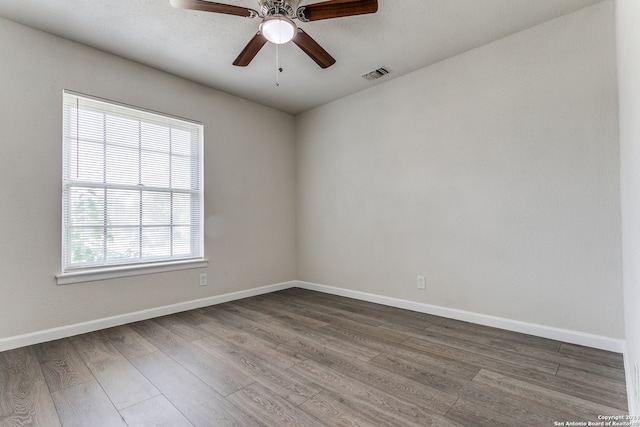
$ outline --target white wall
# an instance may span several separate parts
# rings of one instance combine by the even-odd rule
[[[620,200],[613,0],[608,1],[523,32],[309,112],[297,118],[5,20],[0,24],[0,53],[0,339],[291,280],[296,277],[301,280],[461,310],[615,338],[623,338]],[[197,120],[205,123],[206,256],[211,259],[209,268],[56,287],[54,277],[60,270],[61,93],[64,88]],[[627,293],[637,301],[636,279],[626,271]],[[428,291],[415,290],[415,275],[426,274]],[[627,332],[628,346],[637,361],[638,343]],[[208,272],[210,286],[198,288],[198,274]],[[628,306],[627,327],[638,318]],[[638,217],[635,210],[625,208],[626,218]]]
[[[624,289],[625,302],[626,370],[630,414],[640,414],[640,397],[637,392],[637,379],[634,374],[634,364],[640,364],[640,310],[638,304],[640,300],[640,121],[640,25],[640,3],[636,0],[616,0],[619,104],[620,124],[621,189],[622,213]]]
[[[619,339],[623,337],[618,128],[614,12],[614,1],[607,1],[503,39],[300,115],[296,121],[297,165],[298,276],[300,280],[524,322]],[[415,289],[417,274],[427,275],[427,292]]]
[[[294,117],[71,42],[0,19],[0,284],[0,339],[42,330],[288,281],[295,278],[294,197]],[[61,152],[62,92],[64,88],[203,122],[205,129],[205,256],[211,260],[207,268],[72,285],[57,286],[54,277],[60,272],[61,200]],[[209,286],[200,288],[198,277],[201,272],[208,272]]]

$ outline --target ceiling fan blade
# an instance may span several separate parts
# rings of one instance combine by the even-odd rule
[[[322,68],[327,68],[334,64],[337,61],[327,52],[313,39],[305,32],[301,29],[299,27],[296,34],[292,41]]]
[[[252,18],[258,15],[257,11],[248,8],[200,0],[170,0],[170,4],[175,8],[179,8],[211,12],[233,15]]]
[[[378,11],[378,4],[377,0],[330,0],[301,7],[299,7],[297,11],[298,18],[302,21],[314,21],[328,19],[374,13]]]
[[[233,65],[243,67],[247,66],[253,59],[266,43],[267,39],[258,31],[245,47],[233,63]]]

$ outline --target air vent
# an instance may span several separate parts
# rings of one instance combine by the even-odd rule
[[[382,67],[375,70],[365,74],[362,77],[368,80],[375,80],[380,78],[384,76],[390,72],[389,70],[384,67]]]

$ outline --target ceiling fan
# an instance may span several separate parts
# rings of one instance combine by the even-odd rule
[[[300,0],[258,0],[259,7],[258,11],[249,8],[201,0],[170,0],[172,7],[179,8],[212,12],[251,18],[260,17],[262,21],[258,31],[249,42],[234,61],[232,65],[245,67],[250,63],[267,41],[277,44],[282,44],[291,41],[299,47],[322,68],[328,68],[336,62],[334,58],[303,30],[298,27],[292,20],[296,19],[306,22],[375,13],[378,8],[377,0],[331,0],[299,7]]]

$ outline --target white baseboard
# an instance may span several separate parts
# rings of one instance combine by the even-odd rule
[[[143,320],[223,303],[290,288],[296,286],[297,282],[285,282],[241,291],[163,306],[105,318],[98,319],[66,326],[58,327],[26,334],[0,339],[0,351],[8,350],[72,336]]]
[[[524,322],[406,300],[302,281],[290,281],[246,290],[134,312],[26,334],[0,339],[0,351],[31,345],[134,322],[250,297],[295,287],[327,293],[409,310],[445,317],[527,334],[620,353],[625,351],[624,341],[607,337]]]
[[[637,416],[640,415],[640,407],[638,407],[637,400],[636,390],[634,389],[634,385],[636,381],[634,377],[635,373],[633,367],[632,361],[628,354],[626,343],[625,342],[623,354],[625,374],[626,386],[627,390],[628,412],[629,415]]]
[[[296,281],[296,286],[300,288],[332,294],[380,304],[443,317],[464,321],[497,328],[575,344],[620,353],[624,352],[624,340],[576,331],[535,324],[477,313],[454,309],[374,294],[302,281]]]

